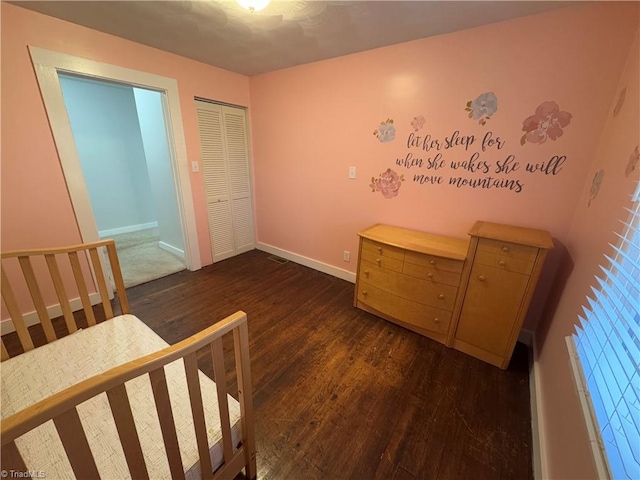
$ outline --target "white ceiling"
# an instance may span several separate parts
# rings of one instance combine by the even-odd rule
[[[252,75],[407,41],[497,22],[566,6],[577,2],[536,1],[367,1],[275,0],[261,12],[250,13],[238,5],[235,0],[208,0],[204,1],[27,1],[11,3],[46,14],[245,75]]]

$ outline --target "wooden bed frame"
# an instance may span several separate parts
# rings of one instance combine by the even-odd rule
[[[0,433],[2,470],[22,472],[37,470],[37,466],[25,465],[14,439],[52,419],[76,478],[99,478],[99,474],[77,411],[78,405],[99,394],[106,393],[130,473],[133,478],[149,478],[124,383],[137,377],[149,375],[172,478],[185,478],[163,366],[183,358],[194,425],[202,478],[232,479],[244,469],[247,478],[256,478],[255,440],[253,422],[247,318],[245,312],[238,312],[177,344],[109,370],[59,392],[3,420]],[[100,257],[100,249],[106,248],[122,313],[130,313],[114,240],[108,240],[71,247],[2,253],[2,295],[24,352],[34,349],[34,345],[5,270],[5,260],[17,258],[48,343],[57,339],[33,266],[33,257],[44,257],[70,334],[78,329],[59,268],[58,258],[68,257],[89,328],[97,324],[88,292],[96,284],[107,321],[114,317]],[[223,463],[214,473],[211,463],[197,362],[197,351],[205,348],[212,353],[222,434]],[[233,335],[242,434],[239,447],[234,451],[230,424],[222,338],[227,334]],[[90,289],[82,269],[84,261],[92,268],[94,278],[89,280]],[[2,362],[10,357],[2,340]]]

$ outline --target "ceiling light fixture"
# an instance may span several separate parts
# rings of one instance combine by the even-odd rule
[[[240,4],[243,8],[247,9],[252,13],[259,11],[265,8],[270,2],[270,0],[237,0],[238,4]]]

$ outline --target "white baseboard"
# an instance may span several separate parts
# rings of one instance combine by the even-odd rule
[[[264,243],[259,242],[255,245],[257,249],[280,257],[308,267],[344,280],[355,283],[356,277],[355,273],[350,272],[319,261],[272,246]]]
[[[158,222],[158,221],[141,224],[132,225],[110,229],[102,230],[98,232],[101,238],[125,233],[129,233],[152,228],[158,228]]]
[[[532,439],[533,471],[535,480],[543,480],[549,478],[546,449],[546,441],[543,418],[543,407],[542,407],[539,371],[535,336],[532,336],[532,342],[530,368],[530,379],[529,377],[532,429]]]
[[[522,329],[519,334],[517,342],[518,341],[522,343],[523,343],[529,347],[532,347],[533,343],[534,336],[534,332],[530,330],[524,329]]]
[[[0,334],[3,335],[14,332],[15,328],[12,321],[9,319],[5,319],[0,322]],[[24,320],[27,327],[40,323],[38,315],[36,311],[32,311],[23,315]],[[50,319],[59,317],[63,315],[60,304],[56,304],[46,308]],[[80,297],[70,300],[71,307],[74,312],[83,309]],[[101,299],[99,293],[95,292],[88,295],[93,306],[101,302]]]
[[[159,240],[158,244],[159,248],[160,248],[173,254],[183,259],[185,258],[184,254],[184,250],[179,249],[165,242]]]

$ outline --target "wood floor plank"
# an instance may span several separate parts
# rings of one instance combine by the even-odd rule
[[[518,343],[510,369],[503,371],[353,307],[353,284],[290,262],[283,264],[272,262],[264,252],[252,251],[193,272],[185,271],[126,290],[132,311],[170,344],[180,341],[241,308],[248,313],[258,472],[258,478],[277,480],[295,478],[316,479],[532,479],[532,471],[527,349]],[[199,357],[198,368],[213,378],[210,354]],[[227,373],[232,365],[232,341],[224,341]],[[36,346],[45,338],[40,327],[29,328]],[[237,395],[235,376],[229,372],[227,382],[231,395]],[[10,335],[3,337],[11,354],[18,347]],[[56,333],[65,331],[63,319],[55,319]],[[77,312],[79,326],[86,326],[82,312]],[[104,319],[96,308],[98,323]]]

